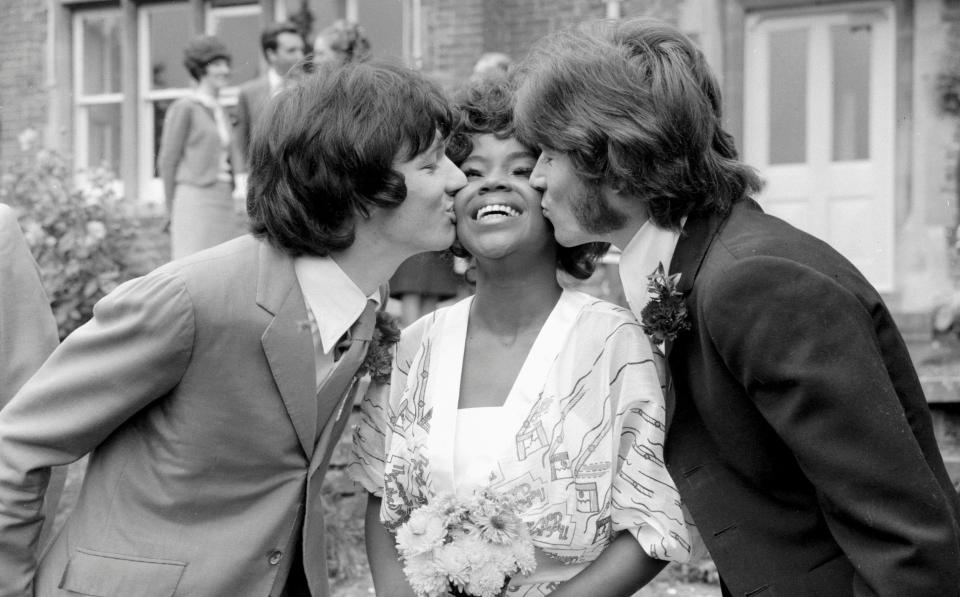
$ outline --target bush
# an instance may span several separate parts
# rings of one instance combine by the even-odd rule
[[[85,173],[83,184],[79,184],[67,160],[56,152],[45,149],[33,150],[36,132],[29,130],[20,135],[22,153],[20,158],[13,161],[0,179],[0,200],[17,210],[20,224],[32,253],[39,266],[42,280],[56,318],[61,340],[91,317],[94,303],[132,275],[127,268],[126,255],[136,222],[127,215],[113,174],[102,168]]]

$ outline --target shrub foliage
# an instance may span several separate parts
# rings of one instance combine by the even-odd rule
[[[22,151],[19,157],[11,161],[0,179],[0,201],[17,209],[19,222],[41,273],[41,277],[63,338],[90,318],[95,302],[129,277],[126,255],[135,222],[127,215],[113,174],[102,168],[85,173],[82,185],[66,159],[55,151],[32,148],[37,135],[27,130],[20,137]]]

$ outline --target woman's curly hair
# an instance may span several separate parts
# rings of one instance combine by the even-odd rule
[[[464,162],[473,150],[473,135],[492,134],[499,139],[516,138],[516,129],[513,116],[515,97],[515,86],[512,80],[504,76],[489,76],[471,82],[456,95],[454,101],[455,120],[453,132],[447,144],[447,156],[458,166]],[[594,242],[567,248],[557,243],[557,266],[570,275],[580,280],[589,278],[595,272],[597,261],[609,250],[609,243]],[[470,255],[457,241],[451,249],[454,254],[465,258]],[[527,145],[528,149],[536,156],[541,152],[538,147]]]

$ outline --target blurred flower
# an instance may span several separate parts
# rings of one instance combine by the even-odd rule
[[[86,224],[87,235],[98,242],[102,240],[106,237],[107,231],[106,227],[102,221],[91,221]]]
[[[26,128],[17,136],[21,151],[28,152],[32,149],[39,136],[36,130],[32,128]]]

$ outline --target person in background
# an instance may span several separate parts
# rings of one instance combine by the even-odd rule
[[[4,597],[65,597],[69,595],[169,595],[251,597],[325,597],[329,596],[321,489],[329,460],[348,419],[367,353],[384,354],[390,349],[373,340],[376,311],[386,298],[385,283],[402,260],[414,253],[448,247],[456,237],[451,202],[466,179],[443,153],[453,117],[441,89],[410,68],[372,63],[356,63],[303,79],[268,103],[269,127],[257,127],[252,143],[249,209],[252,233],[164,266],[118,287],[96,304],[93,319],[72,333],[0,412],[0,594]],[[77,460],[89,453],[89,466],[77,503],[62,531],[38,562],[35,551],[49,467]]]
[[[398,556],[393,532],[416,505],[436,494],[456,493],[464,498],[490,483],[497,492],[525,496],[530,504],[519,514],[530,529],[538,565],[531,575],[511,578],[509,596],[602,597],[634,594],[670,561],[686,562],[692,545],[674,486],[662,462],[664,398],[652,350],[631,312],[575,290],[563,290],[557,280],[558,269],[580,280],[589,276],[607,244],[593,243],[570,248],[558,246],[540,208],[541,195],[528,181],[538,150],[517,140],[512,120],[513,96],[505,78],[487,78],[470,86],[456,105],[462,117],[447,151],[466,176],[467,185],[456,194],[458,253],[468,253],[476,263],[476,295],[425,316],[403,331],[389,386],[373,386],[363,399],[349,472],[370,492],[366,516],[367,551],[378,596],[413,597]]]
[[[339,65],[369,58],[371,45],[360,25],[340,19],[319,32],[314,41],[313,48],[312,61],[315,67],[320,67],[324,65]]]
[[[718,569],[724,596],[939,597],[960,595],[960,502],[944,467],[925,396],[906,345],[880,295],[856,268],[829,245],[762,211],[753,197],[761,186],[755,171],[739,160],[732,137],[724,131],[719,85],[700,49],[675,27],[657,20],[631,19],[590,24],[540,40],[523,68],[516,113],[520,135],[543,149],[530,182],[543,192],[542,206],[563,246],[604,240],[622,249],[620,271],[627,300],[655,344],[664,346],[673,388],[668,394],[664,451],[667,467]]]
[[[234,173],[243,161],[228,118],[218,99],[219,93],[229,82],[231,56],[222,42],[214,36],[201,36],[192,40],[184,49],[184,64],[197,86],[193,92],[173,102],[165,116],[158,159],[158,167],[163,184],[170,225],[172,259],[178,259],[242,235],[245,230],[241,198],[234,198]]]
[[[507,54],[499,52],[488,52],[481,55],[475,64],[472,73],[471,80],[475,80],[489,76],[506,76],[512,64],[512,59]]]
[[[305,54],[305,42],[298,28],[291,22],[280,22],[268,25],[261,34],[260,44],[267,67],[265,74],[260,77],[244,83],[239,87],[236,117],[236,136],[245,161],[249,159],[249,148],[252,131],[257,118],[262,112],[266,102],[284,87],[284,79],[292,67],[303,61]],[[245,166],[240,170],[246,172]]]
[[[16,214],[12,208],[0,203],[0,410],[4,407],[25,382],[33,375],[59,343],[57,324],[42,284],[38,269],[18,224]],[[37,548],[42,549],[50,536],[65,480],[66,467],[58,467],[53,470],[43,505],[44,525]]]

